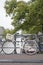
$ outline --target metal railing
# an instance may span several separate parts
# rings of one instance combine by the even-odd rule
[[[16,43],[26,43],[26,41],[16,41],[16,38],[18,38],[18,37],[22,37],[22,38],[28,38],[28,36],[30,36],[30,35],[16,35],[14,42],[8,40],[4,42],[0,40],[0,54],[14,54],[15,53],[16,47],[15,47],[16,45],[15,45]],[[39,46],[40,49],[42,49],[43,52],[43,46],[41,47],[41,45],[43,45],[43,44],[40,43],[43,42],[43,38],[40,37],[43,37],[43,35],[39,35],[39,37],[38,37],[40,39]],[[9,53],[7,53],[8,51],[7,50],[9,50]],[[7,42],[10,42],[7,44]],[[10,53],[10,51],[13,51]],[[10,44],[12,44],[10,45]],[[40,39],[41,38],[41,39]],[[7,51],[7,52],[6,51]]]

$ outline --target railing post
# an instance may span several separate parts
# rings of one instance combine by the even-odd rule
[[[14,38],[15,42],[14,40],[15,51],[14,49],[16,55],[16,34],[15,33]]]

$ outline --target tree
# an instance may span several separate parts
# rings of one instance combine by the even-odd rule
[[[23,1],[11,0],[5,2],[5,7],[7,14],[13,16],[11,18],[13,19],[12,24],[14,27],[14,31],[12,32],[15,32],[20,29],[23,29],[21,30],[26,31],[30,33],[38,33],[38,32],[43,30],[43,0],[31,0],[31,1],[27,3]]]
[[[42,0],[35,0],[34,2],[31,3],[29,7],[29,12],[28,15],[26,17],[27,20],[26,21],[28,22],[28,24],[30,24],[28,27],[30,28],[29,32],[33,32],[34,33],[34,32],[36,33],[40,31],[42,31],[43,28],[42,28],[42,25],[43,25],[43,1]],[[30,27],[29,26],[30,26]]]
[[[5,29],[4,33],[5,37],[7,33],[12,34],[13,34],[13,30],[11,29],[12,30],[6,29]]]

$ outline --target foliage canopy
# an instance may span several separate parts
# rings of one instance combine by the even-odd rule
[[[13,33],[20,29],[24,30],[22,31],[27,31],[29,33],[39,33],[37,32],[42,31],[43,23],[43,0],[30,0],[30,2],[19,1],[15,0],[6,0],[5,5],[5,7],[7,15],[10,15],[13,21],[12,22],[13,27],[14,25],[14,29]]]

